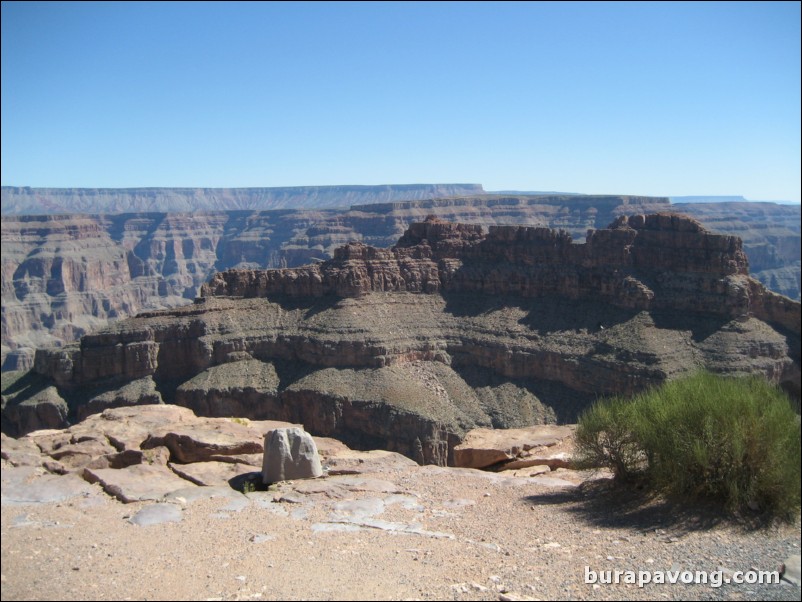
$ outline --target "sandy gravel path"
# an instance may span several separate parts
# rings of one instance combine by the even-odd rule
[[[776,570],[784,559],[800,551],[800,524],[755,530],[721,523],[711,514],[610,493],[598,482],[577,489],[561,478],[576,482],[580,476],[561,469],[546,476],[515,478],[462,469],[392,465],[366,473],[285,484],[277,491],[222,498],[177,499],[170,506],[180,521],[140,526],[129,522],[147,503],[122,504],[106,496],[95,484],[76,496],[60,502],[21,504],[6,500],[2,508],[2,600],[40,599],[251,600],[314,599],[430,599],[463,600],[537,599],[799,600],[800,588],[786,583],[770,585],[627,585],[585,584],[585,566],[592,570],[688,570],[723,571]]]

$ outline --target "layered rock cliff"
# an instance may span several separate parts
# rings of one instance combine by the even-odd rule
[[[105,215],[3,216],[2,232],[2,369],[28,368],[32,364],[35,347],[69,342],[113,320],[145,310],[172,307],[192,302],[202,284],[216,272],[232,268],[267,268],[290,267],[331,258],[336,248],[356,240],[375,247],[390,247],[411,223],[432,214],[447,220],[490,226],[519,224],[565,229],[575,242],[582,242],[588,229],[603,228],[620,215],[675,210],[664,198],[618,196],[476,196],[355,206],[348,210],[298,210],[173,213],[144,213]],[[742,237],[753,275],[777,292],[799,299],[800,208],[763,203],[684,205],[683,210],[698,213],[701,222],[721,234],[735,234]]]
[[[340,437],[352,446],[396,450],[420,462],[445,464],[466,431],[477,426],[512,427],[575,419],[578,411],[600,395],[635,392],[701,367],[724,373],[762,373],[799,397],[800,304],[770,292],[747,275],[747,262],[739,238],[712,234],[691,219],[666,214],[618,218],[608,229],[588,232],[584,243],[574,243],[569,233],[533,227],[499,226],[486,233],[480,226],[448,223],[433,219],[411,225],[391,250],[353,243],[336,251],[332,260],[294,269],[228,271],[217,275],[203,289],[204,296],[188,307],[139,315],[82,338],[80,344],[36,352],[36,393],[52,386],[70,406],[69,421],[112,403],[141,403],[143,394],[187,406],[201,414],[287,420],[303,424],[312,433]],[[19,395],[4,407],[4,429],[22,431],[35,415]],[[127,385],[127,395],[112,393]]]

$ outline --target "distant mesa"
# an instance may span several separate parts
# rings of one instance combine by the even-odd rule
[[[56,188],[2,187],[0,209],[4,215],[67,214],[85,213],[92,214],[156,212],[172,212],[293,209],[327,208],[346,208],[351,205],[479,194],[484,193],[481,184],[411,184],[395,185],[362,186],[354,185],[250,188]]]

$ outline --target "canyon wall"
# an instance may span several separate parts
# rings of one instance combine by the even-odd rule
[[[588,230],[604,228],[620,215],[676,210],[665,198],[614,196],[549,196],[476,195],[445,199],[423,199],[354,206],[347,210],[328,209],[173,213],[135,213],[108,215],[3,216],[2,227],[2,364],[4,370],[31,367],[35,347],[66,344],[110,321],[143,311],[189,304],[212,274],[231,268],[255,269],[297,266],[330,258],[337,247],[356,241],[375,247],[388,247],[395,243],[410,224],[432,214],[447,220],[490,226],[519,224],[563,229],[577,242],[584,240]],[[800,208],[764,203],[682,205],[682,211],[694,215],[713,231],[741,236],[753,276],[780,293],[799,300]]]
[[[447,223],[434,218],[412,224],[389,250],[354,242],[334,251],[332,259],[308,266],[270,270],[229,270],[215,275],[192,304],[175,309],[145,312],[82,337],[80,343],[37,351],[29,391],[12,387],[15,398],[4,396],[3,429],[18,434],[42,419],[71,422],[109,405],[164,402],[187,406],[200,414],[286,420],[301,423],[314,434],[339,437],[354,447],[394,449],[422,463],[446,464],[467,430],[479,426],[509,428],[547,422],[569,422],[601,395],[631,394],[701,368],[728,374],[762,374],[798,398],[800,378],[800,303],[770,292],[747,274],[747,261],[739,237],[712,234],[693,219],[669,214],[620,216],[607,228],[588,232],[584,243],[575,243],[568,232],[537,227],[496,226],[488,230],[476,225]]]

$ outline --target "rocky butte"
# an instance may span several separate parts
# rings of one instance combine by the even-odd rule
[[[600,395],[632,393],[702,367],[719,373],[759,373],[780,384],[797,400],[800,393],[800,304],[770,291],[750,277],[740,238],[709,233],[696,220],[676,214],[621,215],[608,228],[588,231],[584,243],[575,243],[567,232],[538,227],[496,226],[485,232],[481,226],[446,222],[433,218],[412,224],[390,250],[353,242],[335,250],[333,259],[293,269],[231,270],[215,274],[192,306],[140,314],[60,349],[41,349],[36,352],[34,372],[4,388],[3,431],[13,435],[44,427],[58,428],[112,406],[167,402],[191,408],[197,415],[279,420],[301,424],[313,434],[339,438],[352,447],[395,450],[421,463],[453,464],[453,448],[475,427],[513,428],[535,424],[575,421],[577,412]]]

